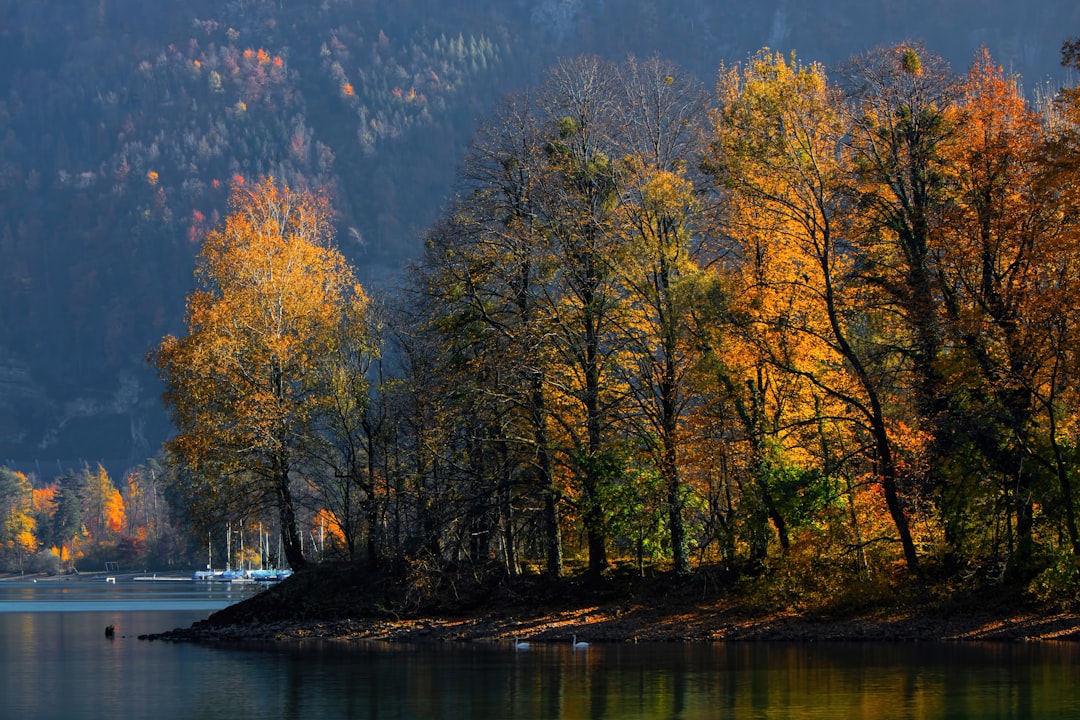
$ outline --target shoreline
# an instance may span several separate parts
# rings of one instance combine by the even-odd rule
[[[393,586],[387,578],[354,569],[309,569],[190,626],[141,638],[151,640],[209,642],[255,640],[297,640],[372,641],[400,643],[525,641],[539,644],[569,642],[573,634],[591,643],[763,641],[767,642],[926,641],[971,642],[1080,641],[1080,612],[1023,601],[1005,592],[998,596],[984,592],[965,598],[906,600],[899,596],[858,608],[756,608],[730,591],[716,590],[705,593],[691,580],[680,583],[659,575],[646,585],[622,586],[617,581],[591,585],[572,579],[517,579],[513,585],[478,586],[474,595],[456,588],[454,598],[431,597],[425,602],[405,602],[403,586]]]
[[[915,642],[961,642],[1080,641],[1080,611],[1027,602],[1004,589],[943,600],[904,600],[900,593],[890,602],[871,603],[859,608],[760,608],[727,589],[705,591],[693,580],[674,581],[660,574],[645,582],[627,582],[618,578],[592,584],[579,578],[519,578],[513,582],[453,590],[453,598],[434,596],[412,601],[402,579],[343,565],[315,567],[292,579],[277,583],[188,627],[144,636],[139,639],[189,642],[329,640],[403,643],[524,641],[541,644],[568,643],[573,635],[592,643],[676,642],[703,643],[739,641],[768,642],[851,642],[874,641]],[[77,574],[0,573],[0,582],[105,582],[105,572]],[[154,575],[144,572],[114,574],[125,582]],[[156,575],[178,577],[177,571]]]
[[[1053,615],[1035,614],[977,620],[900,616],[892,618],[862,617],[841,621],[812,619],[797,615],[741,618],[714,626],[698,617],[687,623],[680,619],[640,626],[622,624],[619,629],[608,627],[606,621],[554,616],[521,620],[462,619],[429,617],[404,620],[351,619],[328,621],[287,621],[209,626],[201,624],[145,636],[138,639],[185,642],[295,641],[312,640],[335,641],[369,641],[395,643],[496,642],[517,640],[538,644],[557,644],[569,642],[572,636],[598,644],[643,643],[794,642],[1072,642],[1080,640],[1080,620],[1072,612]]]

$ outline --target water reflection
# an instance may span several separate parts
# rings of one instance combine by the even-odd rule
[[[560,646],[534,645],[528,652],[516,652],[509,646],[414,646],[311,642],[296,646],[265,646],[227,653],[249,657],[248,670],[259,676],[255,686],[280,691],[263,697],[268,703],[251,711],[275,709],[284,718],[327,717],[372,718],[682,718],[865,718],[870,720],[902,718],[1079,718],[1077,647],[1070,644],[987,645],[889,644],[766,645],[760,644],[615,646],[595,645],[585,653]],[[215,718],[213,708],[237,689],[228,685],[202,699],[199,712]]]
[[[27,601],[15,588],[0,586],[0,603],[24,608],[0,612],[0,718],[62,720],[306,718],[414,719],[575,718],[622,720],[725,718],[865,718],[869,720],[949,718],[1009,719],[1080,718],[1080,643],[992,644],[695,644],[593,645],[586,650],[574,650],[569,643],[533,643],[529,650],[516,651],[511,642],[415,645],[322,641],[201,645],[140,641],[135,637],[188,624],[207,615],[200,603],[235,601],[223,596],[207,598],[201,588],[146,588],[118,586],[43,590]],[[108,641],[102,630],[115,623],[118,637]],[[42,611],[61,602],[64,611]]]
[[[216,610],[250,596],[262,589],[255,584],[235,585],[223,583],[167,582],[134,582],[110,583],[98,579],[84,581],[0,582],[0,613],[80,612],[107,609],[116,611],[129,610],[168,610],[180,608],[192,610]]]

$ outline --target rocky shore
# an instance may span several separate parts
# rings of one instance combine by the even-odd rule
[[[223,641],[321,639],[401,642],[504,641],[514,637],[536,643],[568,641],[574,635],[592,642],[832,641],[1016,641],[1080,639],[1080,612],[1028,603],[1005,592],[944,600],[900,598],[851,608],[758,607],[713,586],[703,574],[679,580],[658,576],[650,580],[601,580],[522,578],[490,584],[446,576],[435,578],[420,591],[414,581],[344,565],[309,569],[251,598],[224,609],[190,627],[142,637],[148,640],[218,642]]]

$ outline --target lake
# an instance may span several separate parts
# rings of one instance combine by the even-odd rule
[[[565,644],[536,644],[519,652],[508,642],[417,645],[315,641],[208,646],[140,640],[136,636],[186,626],[247,595],[251,589],[190,583],[76,581],[0,582],[0,718],[27,720],[144,720],[282,718],[442,719],[489,720],[499,718],[683,719],[939,718],[1018,719],[1080,718],[1080,643],[838,643],[596,644],[578,651]],[[104,627],[115,625],[115,638],[105,638]]]

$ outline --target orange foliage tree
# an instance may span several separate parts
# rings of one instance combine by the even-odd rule
[[[953,436],[960,439],[940,461],[953,479],[950,487],[943,487],[939,497],[952,554],[962,550],[969,539],[985,532],[984,513],[971,510],[995,502],[978,488],[986,485],[1009,501],[1016,524],[1017,557],[1013,567],[1027,567],[1032,553],[1034,483],[1041,473],[1023,467],[1031,458],[1044,467],[1057,465],[1035,449],[1046,445],[1038,397],[1052,382],[1057,355],[1053,346],[1061,318],[1071,314],[1072,284],[1060,271],[1075,264],[1077,257],[1060,194],[1046,183],[1040,161],[1046,137],[1039,114],[1026,102],[1014,77],[1007,76],[985,50],[976,59],[959,89],[957,107],[961,115],[954,142],[948,144],[949,176],[953,187],[951,211],[934,246],[948,333],[956,348],[949,366],[954,376],[952,406],[969,417],[952,416]],[[1070,490],[1063,496],[1065,523],[1074,553],[1079,546]],[[981,465],[981,474],[960,470],[960,465]],[[971,420],[978,418],[978,432],[971,432]],[[1059,473],[1059,477],[1068,489],[1067,473]]]
[[[92,542],[115,541],[116,535],[126,527],[126,518],[123,499],[106,470],[99,464],[96,471],[84,470],[86,480],[84,489],[85,499],[84,524]]]

